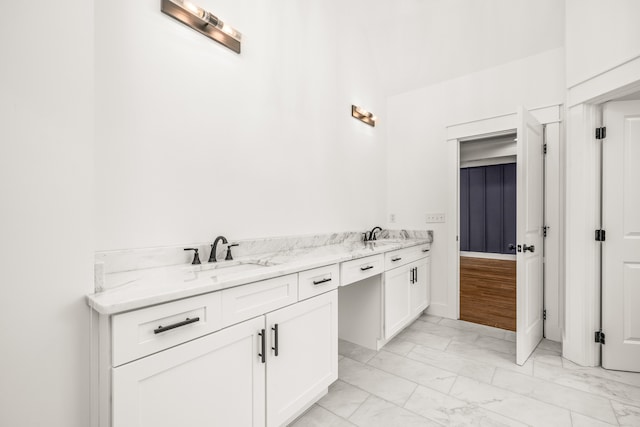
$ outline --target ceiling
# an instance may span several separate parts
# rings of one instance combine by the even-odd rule
[[[564,0],[377,0],[373,2],[356,1],[343,6],[348,16],[341,21],[349,25],[348,32],[362,40],[361,46],[367,48],[372,55],[382,88],[388,96],[426,86],[560,47],[564,46]]]

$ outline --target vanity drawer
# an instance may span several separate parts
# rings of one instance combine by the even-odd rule
[[[429,256],[430,244],[422,244],[424,245],[414,246],[385,253],[385,270],[389,270],[400,266],[408,264],[424,257]]]
[[[301,300],[335,289],[339,286],[339,264],[334,264],[328,266],[316,268],[311,270],[304,271],[299,273],[299,279],[298,289],[299,299]]]
[[[384,257],[382,253],[378,255],[375,255],[344,262],[341,265],[341,287],[381,273],[384,271]]]
[[[222,290],[222,300],[223,324],[225,327],[266,313],[297,302],[298,298],[298,273],[240,286],[228,289]]]
[[[206,294],[112,316],[113,366],[117,366],[213,332],[222,328],[221,292]]]

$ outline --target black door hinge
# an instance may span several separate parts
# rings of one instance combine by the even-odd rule
[[[547,149],[548,151],[547,144],[548,143],[544,143],[543,146],[543,153],[546,154],[547,154]]]
[[[606,138],[606,127],[600,127],[595,129],[595,135],[596,139],[601,140]]]
[[[546,320],[547,318],[547,311],[545,308],[543,311],[543,320]]]
[[[600,230],[595,230],[595,240],[597,241],[604,242],[606,237],[606,233],[605,230],[599,229]]]
[[[545,226],[543,228],[543,237],[547,237],[548,231],[548,229],[551,227]]]
[[[596,331],[595,334],[595,342],[604,345],[605,343],[605,336],[604,332],[600,331]]]

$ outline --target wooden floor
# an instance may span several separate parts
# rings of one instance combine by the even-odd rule
[[[504,329],[512,331],[516,331],[516,261],[460,257],[460,319],[467,321]]]

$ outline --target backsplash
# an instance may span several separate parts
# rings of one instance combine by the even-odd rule
[[[193,252],[186,252],[182,249],[187,247],[198,248],[201,262],[206,263],[209,257],[212,242],[203,243],[178,245],[164,247],[146,248],[95,252],[95,292],[104,291],[104,274],[183,264],[189,264],[193,258]],[[233,258],[244,258],[257,257],[283,251],[332,245],[362,241],[364,232],[342,232],[339,233],[260,238],[255,239],[229,240],[229,243],[236,243],[240,245],[232,248]],[[378,234],[378,238],[403,239],[419,238],[432,240],[433,232],[429,230],[383,230]],[[217,250],[217,259],[224,260],[227,248],[227,244],[219,244]]]

